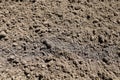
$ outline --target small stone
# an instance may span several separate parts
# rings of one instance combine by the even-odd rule
[[[29,65],[27,65],[27,61],[23,60],[21,62],[23,66],[24,64],[24,68],[25,68]]]
[[[41,67],[44,68],[47,66],[43,64],[42,63]]]
[[[103,43],[107,41],[106,40],[104,36],[103,35],[99,35],[98,37],[98,41],[99,43]]]
[[[30,68],[31,71],[35,70],[35,68],[36,67],[32,66]]]
[[[96,19],[93,21],[93,24],[98,23],[100,21]]]
[[[102,59],[103,62],[109,65],[111,63],[109,58],[105,57]]]
[[[117,23],[120,24],[120,19],[117,19]]]
[[[1,31],[0,34],[0,39],[5,38],[7,34],[6,35],[5,31]]]
[[[16,66],[19,62],[19,61],[14,55],[10,55],[7,60],[9,60],[7,61],[13,64],[13,66]]]
[[[44,46],[45,44],[48,49],[55,47],[53,46],[55,46],[53,42],[47,39],[46,38],[43,42]]]
[[[118,57],[120,57],[120,51],[117,52]]]
[[[95,39],[94,35],[93,37],[92,35],[90,38],[91,41],[94,41]]]
[[[10,61],[15,59],[15,56],[14,55],[10,55],[8,59]]]
[[[8,57],[11,59],[15,59],[15,57],[16,56],[12,55]]]
[[[13,43],[13,46],[17,46],[18,44],[17,43]]]

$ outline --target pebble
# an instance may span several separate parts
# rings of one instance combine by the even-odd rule
[[[7,34],[6,35],[5,31],[1,31],[0,34],[0,39],[5,38]]]
[[[110,60],[106,57],[105,56],[102,60],[104,63],[109,64],[110,64]]]
[[[9,59],[14,60],[15,58],[15,56],[14,55],[11,55],[10,54]]]
[[[14,55],[10,55],[7,60],[10,62],[14,61],[15,60],[15,56]]]
[[[92,35],[90,38],[91,41],[94,41],[95,39],[94,35],[93,37]]]
[[[120,24],[120,19],[117,19],[117,23]]]
[[[13,46],[17,46],[18,44],[17,43],[13,43]]]
[[[47,39],[46,38],[43,42],[44,46],[45,44],[48,49],[55,47],[53,46],[55,46],[53,42]]]
[[[42,63],[41,67],[44,68],[47,66],[43,64]]]
[[[120,57],[120,51],[117,52],[118,57]]]
[[[15,64],[14,65],[18,64],[19,62],[19,61],[14,55],[10,55],[7,60],[11,63],[11,62]]]
[[[104,43],[106,39],[105,38],[103,35],[99,35],[98,38],[99,43]]]
[[[35,70],[35,68],[36,67],[32,66],[30,68],[31,71]]]

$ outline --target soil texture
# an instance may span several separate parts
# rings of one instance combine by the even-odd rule
[[[120,0],[0,0],[0,80],[120,80]]]

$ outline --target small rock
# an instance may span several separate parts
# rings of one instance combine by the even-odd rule
[[[60,70],[60,69],[57,65],[55,68],[56,70]]]
[[[106,57],[105,57],[101,60],[108,65],[111,63],[110,59]]]
[[[11,63],[15,64],[14,65],[14,66],[19,63],[18,59],[15,59],[17,58],[13,55],[10,55],[7,60]]]
[[[92,35],[90,38],[91,41],[94,41],[95,39],[94,35],[93,37]]]
[[[120,57],[120,51],[117,52],[118,57]]]
[[[36,67],[32,66],[30,68],[31,71],[35,70],[35,68]]]
[[[6,35],[5,31],[1,31],[0,34],[0,39],[5,38],[7,34]]]
[[[22,66],[23,64],[25,69],[28,65],[27,66],[27,61],[23,60],[21,60]]]
[[[43,64],[42,63],[41,67],[44,68],[47,66]]]
[[[51,40],[46,39],[43,41],[44,46],[45,44],[48,49],[55,47],[54,46],[53,42],[49,41]]]
[[[103,35],[99,35],[98,37],[98,41],[99,43],[103,43],[107,41],[106,40],[104,36]]]
[[[96,19],[93,21],[93,24],[98,23],[100,21]]]
[[[117,19],[117,23],[120,24],[120,19]]]
[[[17,46],[18,44],[17,43],[13,43],[13,46]]]
[[[8,58],[8,61],[12,61],[16,58],[15,57],[14,55],[10,55]]]

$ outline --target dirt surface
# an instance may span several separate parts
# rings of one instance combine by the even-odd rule
[[[120,0],[0,0],[0,80],[120,80]]]

